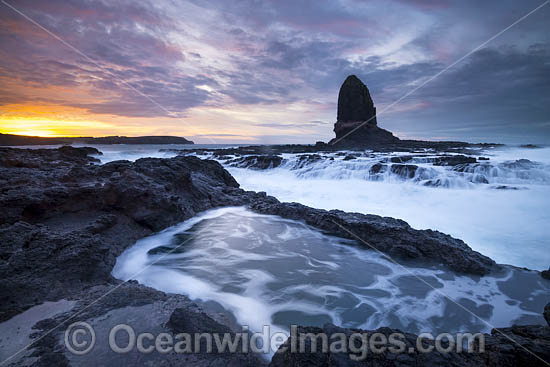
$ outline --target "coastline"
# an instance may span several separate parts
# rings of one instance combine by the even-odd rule
[[[2,273],[3,281],[1,321],[5,321],[46,301],[54,302],[66,299],[78,302],[72,312],[82,310],[82,319],[94,318],[124,307],[140,307],[154,303],[163,310],[159,320],[180,309],[191,318],[205,312],[183,296],[169,295],[131,282],[124,283],[112,278],[110,273],[118,256],[139,239],[190,218],[205,210],[225,206],[246,206],[257,212],[305,222],[312,226],[342,237],[351,237],[341,226],[352,228],[352,232],[367,236],[370,242],[380,250],[398,258],[419,259],[439,262],[458,272],[481,275],[496,271],[500,266],[490,259],[470,249],[464,242],[436,231],[414,230],[402,220],[362,214],[318,210],[294,203],[282,203],[264,193],[244,191],[230,174],[217,162],[186,156],[165,159],[145,158],[135,162],[117,161],[101,165],[89,154],[100,155],[94,148],[64,148],[49,150],[24,150],[0,148],[0,165],[4,173],[2,206],[9,209],[2,214],[0,236],[5,247],[2,255],[8,261]],[[93,297],[114,287],[124,288],[125,296],[109,297],[112,301],[83,310]],[[50,358],[56,339],[41,340],[38,347],[40,358]],[[255,356],[223,356],[236,365],[246,365]],[[206,313],[206,324],[223,317],[214,313]],[[64,361],[67,357],[58,352],[54,357]],[[40,325],[51,325],[53,319]]]

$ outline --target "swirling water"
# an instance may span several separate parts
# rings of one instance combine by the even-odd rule
[[[258,170],[230,165],[224,160],[220,160],[244,189],[267,192],[282,201],[295,201],[315,208],[336,209],[389,216],[403,219],[417,229],[436,229],[462,239],[471,247],[501,263],[543,270],[550,266],[550,245],[546,229],[550,220],[550,148],[528,149],[513,146],[481,151],[473,157],[483,156],[491,159],[464,166],[457,170],[447,166],[437,166],[433,164],[434,153],[427,151],[414,154],[415,158],[401,163],[391,162],[410,153],[365,153],[352,160],[346,160],[347,153],[334,153],[322,154],[322,160],[303,160],[301,154],[286,154],[280,167],[264,170]],[[178,154],[173,151],[160,151],[160,149],[192,149],[200,147],[213,149],[232,146],[150,146],[115,145],[96,147],[105,154],[97,157],[104,163],[119,159],[133,160],[145,157],[172,157]],[[390,168],[397,164],[418,166],[411,178]],[[371,168],[380,162],[387,167],[377,172]],[[210,155],[201,155],[205,158],[217,158]]]
[[[544,322],[540,312],[550,294],[550,281],[542,279],[537,272],[508,267],[502,272],[483,277],[458,275],[439,267],[407,264],[399,265],[377,252],[363,248],[351,241],[327,235],[299,222],[253,213],[243,208],[223,208],[206,212],[181,224],[139,241],[120,256],[113,271],[115,277],[126,280],[135,279],[143,284],[168,292],[185,294],[196,300],[216,302],[232,313],[241,325],[248,325],[251,330],[261,330],[264,325],[272,325],[272,332],[288,330],[290,324],[319,325],[329,322],[347,327],[371,329],[381,326],[390,326],[413,332],[466,332],[489,331],[491,327]]]

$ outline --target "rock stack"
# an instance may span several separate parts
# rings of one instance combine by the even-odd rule
[[[339,91],[338,102],[337,121],[334,127],[336,138],[332,139],[329,144],[341,147],[367,148],[383,144],[394,143],[400,141],[392,133],[377,126],[376,109],[367,87],[361,80],[354,75],[351,75],[346,78]]]

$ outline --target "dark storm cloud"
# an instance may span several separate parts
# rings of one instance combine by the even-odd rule
[[[454,137],[486,139],[492,137],[503,137],[512,142],[516,136],[529,136],[542,138],[550,136],[550,63],[550,44],[537,44],[530,46],[526,52],[521,52],[515,48],[485,49],[476,52],[460,66],[450,70],[426,85],[378,118],[385,127],[399,131],[405,125],[410,133],[421,135],[432,134]],[[390,70],[364,74],[379,103],[383,106],[391,103],[414,88],[414,85],[398,91],[386,85],[406,85],[407,81],[416,80],[419,75],[434,75],[444,66],[435,64],[413,64]],[[412,106],[411,110],[394,113],[404,106]]]

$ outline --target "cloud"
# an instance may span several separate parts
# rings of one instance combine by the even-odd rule
[[[534,44],[524,53],[515,48],[483,49],[474,54],[462,65],[442,75],[403,101],[404,105],[425,102],[427,106],[418,110],[394,115],[390,112],[381,121],[394,121],[393,127],[406,125],[409,131],[414,131],[420,134],[428,134],[432,131],[443,131],[455,137],[468,138],[468,134],[478,134],[481,138],[504,137],[510,141],[517,135],[550,136],[550,129],[544,127],[543,123],[549,121],[550,111],[550,66],[547,61],[550,56],[550,44]],[[402,74],[416,73],[415,67],[412,65],[401,70]]]
[[[338,89],[347,75],[356,74],[368,85],[379,111],[538,5],[536,0],[479,3],[472,0],[418,1],[381,1],[336,0],[331,2],[281,0],[260,2],[253,0],[233,2],[210,0],[173,2],[167,0],[151,1],[55,0],[45,1],[17,0],[12,5],[90,57],[92,63],[5,6],[0,7],[0,105],[41,102],[86,109],[89,113],[127,118],[193,117],[193,111],[211,109],[229,115],[235,110],[266,108],[287,114],[280,122],[249,117],[241,118],[241,132],[251,126],[292,130],[306,127],[312,135],[331,137]],[[409,97],[378,120],[382,126],[405,134],[450,136],[467,139],[470,129],[497,135],[548,136],[548,50],[550,39],[546,24],[550,11],[547,6]]]

